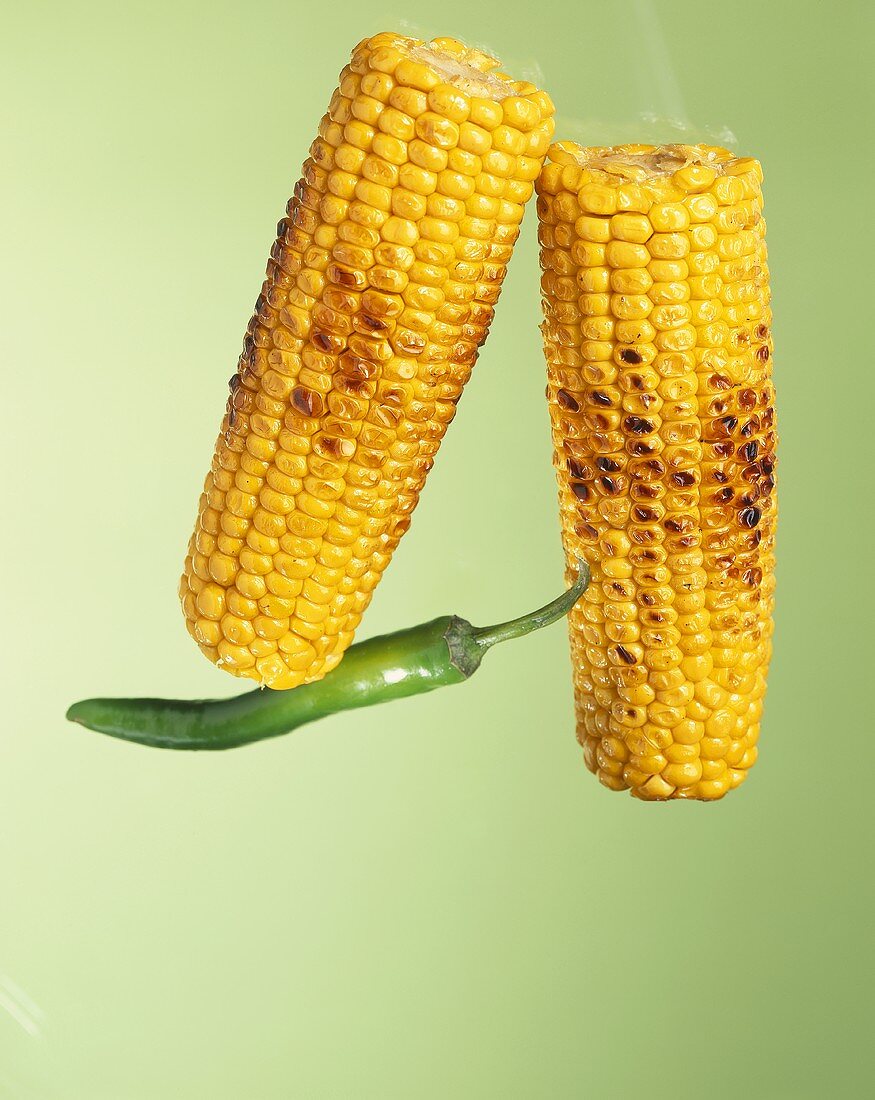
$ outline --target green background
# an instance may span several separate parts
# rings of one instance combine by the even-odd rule
[[[279,1098],[853,1097],[871,1083],[872,454],[871,8],[862,2],[470,3],[195,3],[30,3],[5,12],[0,50],[2,125],[0,328],[2,335],[2,665],[5,713],[0,741],[0,1096],[32,1100],[271,1100]],[[66,704],[91,694],[232,694],[235,683],[209,666],[186,636],[175,596],[177,578],[231,375],[277,222],[340,69],[357,39],[385,28],[459,36],[494,49],[517,74],[541,74],[559,109],[561,135],[598,140],[716,134],[726,127],[765,164],[781,434],[778,622],[760,763],[743,789],[718,805],[645,805],[605,792],[585,770],[574,738],[566,641],[561,625],[495,652],[469,685],[333,719],[288,738],[217,756],[176,755],[111,741],[64,722]],[[534,210],[529,211],[494,327],[411,528],[372,603],[361,637],[454,611],[485,623],[534,607],[562,587],[539,336]]]

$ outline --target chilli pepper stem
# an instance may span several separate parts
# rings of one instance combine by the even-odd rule
[[[590,583],[590,569],[584,561],[578,560],[578,575],[575,581],[567,591],[537,610],[504,623],[488,627],[474,629],[475,642],[485,650],[498,643],[518,638],[549,625],[568,614]]]
[[[589,585],[589,568],[581,560],[576,581],[566,592],[538,610],[505,623],[479,629],[458,616],[447,616],[394,633],[376,637],[350,647],[340,665],[321,680],[285,691],[259,689],[225,700],[191,700],[100,698],[77,702],[67,711],[67,719],[110,736],[156,747],[191,750],[217,750],[230,748],[284,734],[327,715],[425,692],[464,681],[476,671],[489,647],[530,633],[564,617]]]

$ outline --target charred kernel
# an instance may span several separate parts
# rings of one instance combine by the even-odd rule
[[[615,651],[620,660],[629,665],[634,665],[636,662],[635,656],[631,653],[622,645],[615,646]]]
[[[750,506],[742,510],[739,514],[739,520],[742,526],[748,528],[755,528],[760,521],[762,513],[758,507],[754,506]]]
[[[579,404],[572,394],[562,388],[557,391],[557,401],[562,408],[576,412],[580,408]]]
[[[590,490],[586,484],[582,482],[572,482],[571,485],[572,492],[577,499],[585,501],[590,498]]]
[[[651,421],[637,416],[630,416],[625,418],[624,423],[626,429],[636,435],[645,435],[654,432],[654,426]]]
[[[603,456],[599,456],[596,460],[596,465],[599,470],[607,473],[619,471],[621,467],[619,463],[609,457]]]
[[[290,396],[292,407],[303,415],[310,417],[320,417],[324,409],[324,405],[321,396],[317,393],[303,387],[295,387]]]
[[[739,391],[737,400],[741,409],[748,410],[755,408],[757,404],[757,393],[752,389],[746,388]]]
[[[693,472],[687,471],[677,471],[670,476],[670,480],[673,485],[682,488],[691,486],[696,483],[696,476]]]
[[[756,440],[752,440],[739,448],[739,454],[744,461],[751,463],[756,460],[758,453],[758,444]]]
[[[591,468],[579,460],[574,458],[568,458],[566,461],[566,467],[570,476],[575,479],[588,479],[593,476]]]
[[[624,363],[636,365],[642,363],[642,357],[640,353],[631,348],[623,348],[618,352],[619,357]]]

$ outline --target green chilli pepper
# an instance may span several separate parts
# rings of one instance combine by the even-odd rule
[[[180,700],[137,698],[97,698],[77,702],[66,712],[69,720],[114,737],[156,747],[191,750],[215,750],[231,748],[287,733],[307,723],[332,714],[426,692],[467,680],[478,668],[486,652],[497,643],[522,636],[565,617],[588,586],[590,578],[588,567],[581,561],[577,579],[569,589],[542,608],[508,622],[479,629],[458,616],[445,616],[424,624],[357,643],[348,650],[339,666],[319,681],[281,692],[263,687],[226,700]]]

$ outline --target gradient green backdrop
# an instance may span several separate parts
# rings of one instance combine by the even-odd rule
[[[0,53],[2,124],[0,331],[2,338],[2,665],[5,713],[0,740],[0,1097],[33,1100],[189,1100],[699,1097],[856,1097],[871,1085],[872,466],[871,7],[860,2],[509,3],[421,2],[30,3],[4,13]],[[174,589],[231,375],[277,222],[339,70],[359,37],[390,28],[463,37],[492,48],[521,75],[540,73],[558,105],[561,134],[593,140],[731,132],[765,164],[781,431],[778,625],[760,761],[747,785],[720,805],[646,805],[605,792],[585,770],[574,739],[567,648],[562,626],[495,652],[470,685],[316,725],[292,737],[223,755],[181,756],[110,741],[63,722],[66,704],[87,694],[224,694],[236,685],[202,659],[184,631]],[[452,611],[486,622],[528,609],[562,587],[541,358],[534,215],[530,209],[491,335],[413,523],[366,617],[362,637]]]

